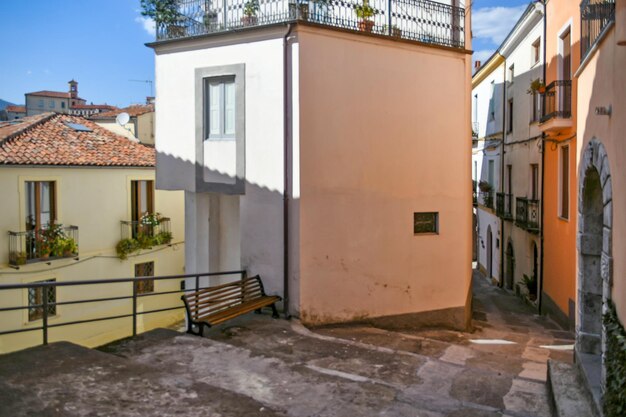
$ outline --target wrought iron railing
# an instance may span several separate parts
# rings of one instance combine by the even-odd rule
[[[493,209],[494,207],[494,192],[492,191],[481,191],[480,194],[480,202],[481,202],[483,206]]]
[[[52,225],[48,227],[39,229],[34,229],[29,231],[17,232],[9,231],[9,265],[16,267],[35,262],[46,262],[52,260],[64,258],[72,258],[78,256],[78,226],[69,226],[65,227]]]
[[[190,37],[207,34],[231,31],[253,26],[261,26],[289,22],[304,21],[327,26],[364,32],[458,48],[464,48],[465,12],[463,8],[428,0],[179,0],[176,12],[178,17],[165,22],[156,22],[157,40],[163,40]]]
[[[615,0],[583,0],[580,5],[581,19],[581,60],[584,59],[589,52],[596,43],[607,26],[615,20]]]
[[[513,194],[497,193],[496,198],[496,214],[500,217],[506,219],[512,219],[512,206]]]
[[[163,243],[169,243],[171,240],[171,224],[170,218],[160,218],[156,224],[139,221],[121,221],[121,238],[126,239],[137,238],[142,236],[155,237],[160,235],[165,238],[169,237],[168,241]]]
[[[201,279],[207,279],[211,277],[221,277],[238,276],[245,279],[246,271],[245,270],[169,276],[142,277],[59,282],[55,281],[48,281],[23,284],[8,284],[0,285],[0,294],[7,292],[15,294],[12,298],[17,305],[0,307],[0,318],[3,313],[24,310],[41,312],[41,324],[37,326],[19,326],[23,323],[15,321],[15,328],[8,330],[0,330],[0,336],[27,332],[42,331],[41,341],[44,345],[48,343],[50,329],[87,323],[99,322],[127,318],[132,319],[132,336],[136,335],[138,331],[137,326],[138,316],[174,310],[183,310],[184,306],[181,301],[174,306],[160,306],[160,308],[138,311],[138,299],[145,297],[156,297],[171,294],[181,294],[209,287],[201,285]],[[68,309],[74,306],[79,309],[86,304],[113,302],[116,306],[120,305],[120,300],[130,300],[126,311],[121,314],[96,316],[87,319],[64,321],[62,317],[72,315],[59,313],[59,305],[63,309]],[[122,292],[116,293],[109,297],[101,297],[76,299],[72,297],[66,301],[55,301],[67,299],[65,295],[57,294],[57,290],[75,287],[81,288],[84,295],[98,295],[97,289],[105,286],[125,283],[133,284],[115,288],[122,288]],[[139,292],[139,284],[148,281],[178,281],[181,286],[177,290],[143,293]],[[20,305],[20,301],[24,299],[18,291],[41,291],[40,303],[36,304]],[[49,324],[49,317],[54,314],[59,314],[53,324]],[[3,317],[0,321],[4,327],[7,323],[7,319]],[[186,286],[184,281],[193,281],[192,285]],[[80,332],[73,332],[74,337],[80,336]],[[54,292],[55,296],[50,296],[50,292]]]
[[[523,197],[518,197],[516,200],[516,214],[515,223],[520,227],[532,232],[536,232],[539,231],[540,225],[539,221],[540,211],[540,207],[539,200],[534,200]]]
[[[543,96],[543,114],[540,122],[545,122],[554,118],[562,118],[566,119],[571,118],[571,108],[572,96],[571,87],[572,85],[571,80],[557,80],[548,85]]]
[[[473,122],[472,125],[472,139],[475,140],[479,138],[479,123],[477,122]]]

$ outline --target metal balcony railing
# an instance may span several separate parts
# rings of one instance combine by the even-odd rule
[[[512,202],[513,198],[512,194],[497,193],[496,198],[496,215],[504,219],[513,219],[512,212]]]
[[[9,265],[18,267],[27,264],[65,258],[70,258],[78,256],[78,226],[71,226],[52,225],[44,228],[21,232],[17,232],[9,231]]]
[[[554,118],[560,118],[567,119],[571,118],[571,106],[572,98],[571,87],[572,85],[571,80],[557,80],[548,85],[543,96],[543,112],[541,120],[542,123]]]
[[[598,40],[607,26],[615,20],[615,0],[583,0],[580,5],[581,19],[581,60],[583,60]]]
[[[248,27],[303,21],[325,26],[364,32],[458,48],[464,48],[465,12],[463,8],[426,0],[179,0],[173,17],[167,21],[157,21],[157,40],[164,40],[197,36],[206,34],[233,31]]]
[[[492,191],[481,191],[480,194],[480,200],[479,202],[484,206],[488,208],[494,209],[494,192]]]
[[[153,238],[160,236],[164,238],[164,243],[170,243],[172,237],[171,234],[170,218],[159,218],[158,222],[150,223],[139,221],[121,221],[121,239],[135,239],[143,237],[143,236]]]
[[[516,216],[515,221],[516,225],[531,232],[538,232],[540,227],[539,219],[540,211],[540,207],[539,200],[533,200],[522,197],[518,197],[516,200]]]

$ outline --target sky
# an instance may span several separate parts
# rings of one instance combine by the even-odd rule
[[[67,91],[67,81],[73,78],[79,82],[79,95],[90,102],[111,104],[122,107],[135,103],[143,103],[150,92],[150,84],[143,82],[135,82],[130,80],[154,80],[154,52],[144,44],[154,40],[154,26],[140,15],[139,0],[0,0],[0,69],[0,98],[16,104],[24,104],[24,93],[42,90]],[[491,55],[506,36],[528,4],[529,0],[472,0],[473,14],[473,40],[474,58],[483,61]]]

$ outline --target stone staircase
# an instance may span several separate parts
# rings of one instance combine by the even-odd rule
[[[548,361],[548,387],[550,395],[551,406],[554,417],[601,417],[601,413],[598,409],[597,404],[588,388],[585,380],[579,367],[575,364],[569,364],[560,362]]]

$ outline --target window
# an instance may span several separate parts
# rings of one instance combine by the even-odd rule
[[[135,265],[135,277],[150,277],[154,276],[154,262],[146,262],[144,263],[140,263]],[[137,294],[141,294],[150,293],[154,292],[154,280],[139,280],[135,282]]]
[[[560,36],[562,55],[562,59],[561,76],[561,80],[571,80],[572,76],[571,59],[571,31],[569,28]]]
[[[477,161],[474,161],[474,169],[473,178],[476,182],[478,180],[477,165]]]
[[[221,77],[209,78],[205,80],[205,139],[234,139],[235,135],[236,115],[236,103],[235,82],[234,77]]]
[[[515,72],[514,68],[514,64],[509,67],[509,80],[512,84],[514,82]]]
[[[564,219],[569,219],[569,146],[563,146],[560,150],[560,168],[559,181],[560,193],[559,216]]]
[[[414,234],[438,234],[438,212],[421,212],[423,213],[416,212],[414,215]]]
[[[513,132],[514,114],[514,110],[513,99],[508,100],[508,126],[507,133],[511,133]]]
[[[540,59],[541,40],[540,38],[533,42],[531,49],[531,64],[533,65],[538,63]]]
[[[55,108],[55,101],[53,100],[49,100],[49,108]]]
[[[538,165],[536,164],[531,164],[531,199],[534,200],[538,200],[539,194],[539,172]]]
[[[495,183],[494,185],[495,177],[495,164],[494,160],[489,160],[488,163],[488,183],[493,187],[491,188],[495,188]]]
[[[512,165],[507,165],[507,181],[508,189],[507,187],[508,194],[512,194]]]
[[[44,290],[44,287],[30,288],[28,290],[28,303],[29,307],[28,314],[28,320],[31,321],[42,319],[44,310],[43,303],[44,305],[44,293],[47,293],[47,304],[48,302],[47,310],[48,316],[52,316],[56,315],[56,292],[56,286],[51,286]],[[52,280],[40,281],[38,282],[56,282],[53,278]]]
[[[139,221],[144,213],[154,213],[154,181],[150,180],[137,180],[131,182],[131,215],[133,221]]]
[[[64,110],[65,106],[65,102],[61,102],[61,108],[63,108]]]
[[[495,120],[495,96],[494,98],[495,90],[495,81],[491,82],[490,92],[489,113],[489,119],[491,120]]]
[[[43,108],[44,106],[44,101],[43,99],[39,99],[38,102],[38,107]]]
[[[532,106],[531,111],[531,123],[540,121],[540,111],[541,95],[537,91],[533,91],[532,94],[531,102]]]
[[[40,229],[50,223],[54,223],[56,216],[56,185],[54,181],[25,181],[26,201],[26,230]]]

